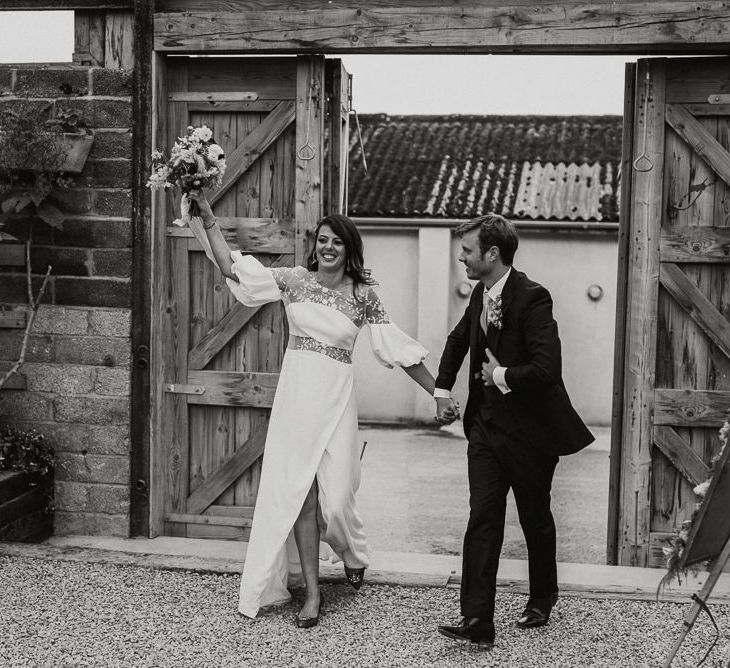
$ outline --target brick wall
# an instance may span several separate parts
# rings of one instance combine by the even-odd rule
[[[0,66],[0,108],[18,103],[20,96],[78,111],[94,133],[94,145],[83,173],[62,197],[66,220],[61,230],[52,230],[39,221],[34,223],[31,264],[36,286],[49,263],[54,269],[35,325],[22,371],[26,388],[0,390],[0,420],[42,431],[57,450],[55,533],[129,535],[129,425],[131,268],[132,264],[131,186],[132,124],[131,71],[70,66]],[[15,268],[0,266],[0,305],[10,309],[21,309],[27,298],[25,276]],[[0,329],[0,360],[16,360],[19,353],[22,329]],[[17,222],[5,229],[22,239],[26,223]]]

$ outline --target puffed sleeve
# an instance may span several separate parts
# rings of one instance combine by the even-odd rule
[[[368,326],[372,350],[377,360],[384,366],[391,368],[395,366],[408,367],[422,362],[429,353],[424,347],[391,322],[377,295],[373,289],[369,288],[366,297],[365,322]]]
[[[257,259],[250,255],[244,255],[239,251],[231,251],[231,257],[233,261],[232,270],[238,280],[226,279],[227,285],[236,299],[245,305],[253,307],[258,306],[281,299],[282,292],[285,288],[287,279],[291,269],[272,269],[264,266]]]

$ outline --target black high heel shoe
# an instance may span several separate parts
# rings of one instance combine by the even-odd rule
[[[317,614],[313,617],[308,617],[304,618],[297,616],[295,620],[295,623],[297,627],[302,629],[314,627],[318,624],[322,605],[321,597],[320,599],[319,606],[318,605]]]
[[[356,590],[360,589],[364,581],[364,575],[365,569],[364,567],[358,568],[350,568],[345,565],[344,568],[347,580],[352,587]]]

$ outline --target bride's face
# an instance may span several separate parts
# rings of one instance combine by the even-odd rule
[[[329,225],[323,224],[320,229],[316,241],[315,252],[315,256],[319,264],[319,268],[329,271],[335,271],[345,267],[347,259],[346,247],[343,240],[335,234]]]

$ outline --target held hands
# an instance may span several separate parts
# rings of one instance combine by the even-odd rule
[[[481,375],[485,386],[495,386],[493,375],[495,369],[501,365],[494,354],[493,354],[489,348],[485,348],[486,360],[482,365]]]
[[[447,425],[452,423],[460,417],[458,404],[451,398],[442,398],[436,398],[437,412],[435,419],[440,425]]]

